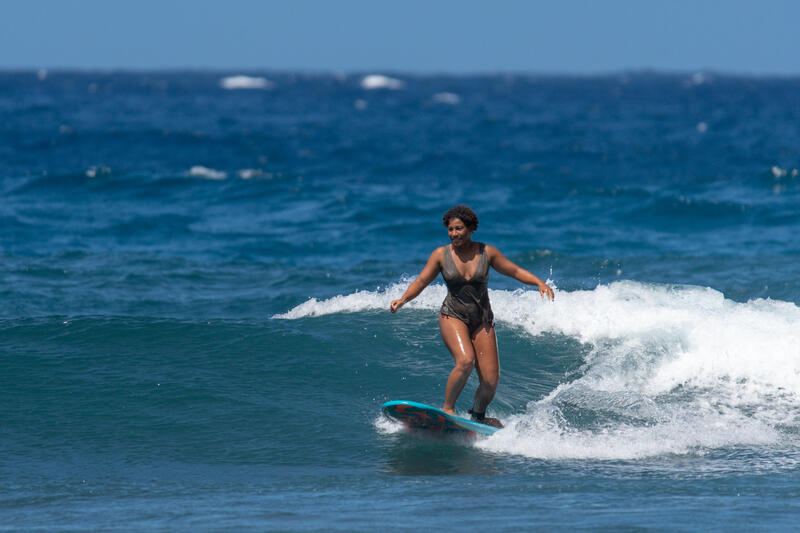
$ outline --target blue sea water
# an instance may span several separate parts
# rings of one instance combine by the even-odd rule
[[[800,489],[800,79],[645,73],[584,77],[505,75],[371,77],[354,74],[252,73],[246,79],[219,72],[0,72],[0,530],[444,530],[797,530]],[[556,288],[555,302],[495,272],[489,280],[503,372],[491,413],[507,426],[491,437],[470,441],[410,434],[380,416],[380,404],[391,398],[441,404],[451,360],[439,337],[436,312],[446,292],[439,279],[395,316],[387,311],[436,247],[448,241],[440,216],[454,203],[471,204],[481,219],[474,239],[488,242]],[[473,376],[457,406],[464,413],[476,383]]]

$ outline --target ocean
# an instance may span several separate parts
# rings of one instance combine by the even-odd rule
[[[0,530],[347,531],[491,530],[496,531],[797,531],[800,499],[800,79],[697,73],[635,72],[587,76],[169,71],[125,72],[0,71]],[[446,291],[440,278],[394,316],[387,309],[419,272],[433,249],[449,242],[440,216],[458,202],[472,206],[481,220],[473,239],[488,243],[556,288],[554,302],[543,301],[536,290],[492,271],[489,284],[500,350],[501,380],[489,412],[507,426],[492,436],[473,440],[409,433],[379,413],[386,400],[411,400],[440,406],[452,360],[438,335],[437,314]],[[456,408],[465,414],[477,382],[473,374]]]

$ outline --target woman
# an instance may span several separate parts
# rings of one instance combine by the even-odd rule
[[[495,394],[499,378],[499,365],[497,345],[488,293],[489,265],[501,273],[529,285],[536,285],[542,297],[554,298],[553,290],[533,274],[511,262],[495,247],[470,240],[478,225],[478,217],[468,206],[458,205],[447,211],[442,218],[452,244],[434,249],[418,278],[411,283],[401,298],[391,302],[390,309],[392,313],[417,296],[441,273],[449,290],[440,311],[439,322],[442,339],[456,361],[447,381],[443,411],[454,415],[455,404],[473,368],[477,369],[480,383],[470,413],[473,419],[498,426],[500,421],[485,418],[485,411]]]

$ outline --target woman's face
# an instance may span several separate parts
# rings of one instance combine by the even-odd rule
[[[448,235],[452,243],[457,246],[467,243],[470,239],[472,232],[463,222],[460,218],[451,218],[448,222],[447,228],[448,230]]]

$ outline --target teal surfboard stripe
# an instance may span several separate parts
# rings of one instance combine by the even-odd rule
[[[401,422],[413,428],[420,428],[443,431],[466,432],[472,432],[483,435],[490,435],[496,432],[498,428],[479,423],[463,418],[451,415],[438,408],[418,402],[408,401],[390,401],[383,404],[382,411],[387,417]]]

